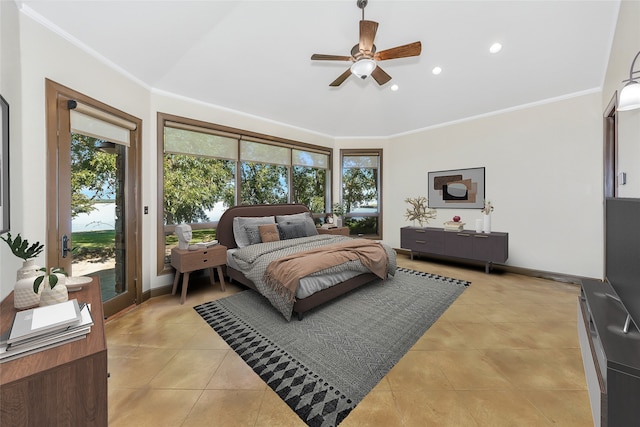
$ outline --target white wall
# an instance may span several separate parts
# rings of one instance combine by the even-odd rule
[[[628,79],[631,65],[635,56],[640,50],[640,1],[621,1],[619,16],[604,84],[602,104],[604,109],[617,89],[618,95],[624,84],[622,80]],[[627,184],[618,186],[618,197],[640,197],[640,109],[617,113],[618,137],[618,170],[627,174]],[[640,72],[640,57],[635,64],[635,70]],[[636,80],[640,79],[640,74],[635,74]]]
[[[509,233],[509,265],[551,272],[593,277],[602,277],[602,142],[600,94],[594,93],[437,128],[394,138],[388,142],[384,152],[385,172],[384,222],[385,240],[396,248],[400,243],[400,227],[412,224],[404,219],[406,197],[427,196],[427,171],[485,167],[486,181],[486,199],[493,201],[492,229]],[[479,209],[438,209],[438,218],[429,224],[439,226],[459,214],[468,229],[475,229],[475,220],[482,217]]]
[[[10,124],[10,178],[11,218],[10,225],[12,229],[19,229],[22,225],[22,211],[17,203],[23,197],[18,193],[19,189],[17,174],[23,155],[19,145],[22,138],[22,119],[21,108],[22,104],[20,95],[21,79],[19,39],[18,10],[13,2],[0,1],[0,93],[9,104]],[[21,267],[21,260],[15,257],[5,243],[0,241],[0,298],[4,299],[11,291],[15,282],[16,270]]]

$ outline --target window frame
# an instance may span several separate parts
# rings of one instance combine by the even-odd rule
[[[161,112],[157,112],[157,177],[158,181],[157,192],[157,214],[156,219],[157,225],[156,229],[157,241],[157,275],[169,274],[173,272],[170,264],[165,263],[166,236],[174,231],[175,225],[164,226],[164,130],[167,123],[178,124],[192,130],[237,136],[238,139],[235,182],[236,188],[235,204],[241,204],[241,188],[242,184],[240,168],[243,161],[240,156],[241,141],[255,142],[277,146],[285,147],[290,149],[288,171],[288,203],[292,203],[293,192],[293,149],[323,154],[328,156],[326,171],[325,212],[330,212],[332,189],[332,180],[333,148],[306,143],[211,123]],[[218,221],[193,223],[192,229],[217,228]],[[323,217],[325,213],[313,215],[315,217]]]
[[[378,221],[378,234],[357,235],[360,237],[377,240],[382,240],[383,236],[383,190],[382,186],[383,178],[383,148],[373,148],[367,149],[364,148],[360,149],[340,149],[340,167],[339,196],[340,203],[344,203],[343,196],[343,183],[344,157],[359,156],[378,156],[377,189],[378,213],[368,213],[356,214],[346,213],[343,218],[360,217],[377,217]]]

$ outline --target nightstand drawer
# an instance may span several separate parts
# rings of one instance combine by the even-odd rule
[[[179,271],[184,272],[197,270],[226,264],[226,247],[222,246],[215,246],[215,247],[193,251],[173,249],[172,254],[172,260],[171,264]]]
[[[348,227],[338,227],[334,228],[328,229],[319,228],[317,229],[319,234],[325,234],[336,235],[349,236],[350,231]]]

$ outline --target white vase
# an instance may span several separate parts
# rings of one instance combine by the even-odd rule
[[[17,270],[16,276],[16,280],[18,281],[26,278],[33,277],[37,276],[40,272],[40,266],[36,265],[35,260],[30,259],[23,262],[23,266]]]
[[[14,286],[14,308],[21,310],[32,308],[39,305],[41,288],[37,294],[33,290],[34,279],[39,275],[43,274],[40,270],[41,267],[35,264],[35,260],[31,259],[23,262],[23,266],[17,270],[16,277],[16,282]]]
[[[336,227],[342,227],[343,221],[342,217],[340,216],[335,216],[335,223]]]
[[[42,292],[43,286],[40,286],[37,293],[33,290],[34,282],[37,276],[33,276],[18,280],[14,287],[14,307],[18,310],[22,310],[37,307],[40,302],[40,297]]]
[[[491,233],[491,215],[485,215],[487,214],[483,215],[483,232],[486,233]]]
[[[48,278],[45,278],[41,285],[42,290],[41,292],[39,305],[44,306],[51,305],[67,301],[68,299],[68,291],[65,284],[65,277],[58,275],[58,283],[52,288],[50,287]]]
[[[476,233],[482,233],[483,229],[483,223],[484,223],[483,219],[476,219],[475,224],[475,229]]]

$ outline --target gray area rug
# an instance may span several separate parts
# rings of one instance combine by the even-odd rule
[[[373,282],[307,313],[302,321],[294,320],[288,322],[258,293],[248,290],[223,299],[210,302],[193,307],[203,318],[243,359],[298,415],[309,426],[337,426],[401,358],[464,290],[470,282],[399,268],[393,278]]]

